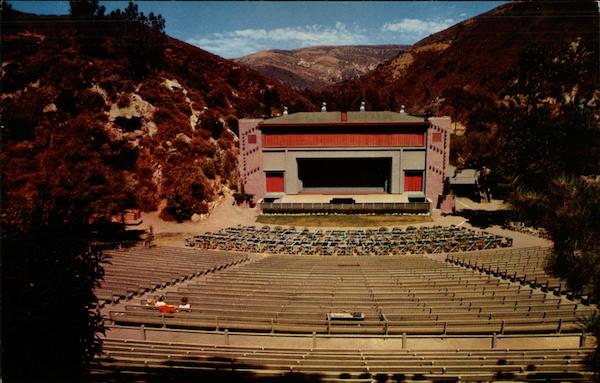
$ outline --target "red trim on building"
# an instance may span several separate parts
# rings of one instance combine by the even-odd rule
[[[363,129],[347,132],[338,132],[323,130],[319,132],[300,132],[296,131],[276,132],[262,132],[263,147],[268,148],[295,147],[423,147],[425,144],[425,133],[417,131],[401,132],[395,132],[388,129],[383,130],[367,129]]]
[[[266,192],[284,192],[284,176],[283,172],[266,172]]]
[[[336,127],[343,128],[350,127],[379,126],[403,128],[406,127],[419,127],[426,128],[431,124],[427,121],[416,121],[414,122],[347,122],[343,124],[339,122],[331,122],[325,123],[321,122],[317,123],[271,123],[267,124],[261,123],[258,125],[259,129],[264,130],[270,128],[279,128],[290,127],[294,128],[319,127]]]
[[[248,143],[251,144],[256,144],[257,140],[257,138],[255,134],[252,134],[248,135]]]
[[[442,138],[442,134],[440,133],[432,133],[432,142],[441,142]]]
[[[423,171],[405,171],[404,182],[404,192],[419,191],[423,191]]]

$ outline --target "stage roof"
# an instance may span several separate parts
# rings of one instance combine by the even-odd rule
[[[319,124],[370,123],[426,123],[423,117],[417,117],[402,113],[387,111],[367,111],[363,112],[351,111],[345,112],[333,111],[331,112],[300,112],[269,119],[263,121],[261,125],[315,124]],[[346,114],[346,119],[342,118],[344,113]]]

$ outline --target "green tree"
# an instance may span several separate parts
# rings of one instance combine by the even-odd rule
[[[99,284],[103,274],[103,254],[89,245],[94,236],[88,221],[91,216],[108,217],[128,206],[132,198],[121,173],[108,166],[94,147],[93,131],[94,119],[82,115],[54,129],[44,147],[35,147],[37,141],[16,142],[3,140],[1,157],[2,163],[2,207],[1,211],[2,237],[2,355],[3,377],[9,382],[76,382],[84,379],[90,361],[99,350],[101,345],[98,333],[103,331],[103,321],[95,305],[93,288]],[[36,137],[42,129],[38,127]]]
[[[83,19],[90,19],[96,17],[103,17],[106,10],[104,6],[99,6],[99,0],[69,0],[70,11],[70,15],[73,17]]]
[[[522,219],[530,224],[545,228],[554,242],[554,252],[549,267],[552,272],[566,279],[571,289],[590,295],[593,302],[600,300],[600,168],[599,92],[596,71],[598,58],[584,47],[581,41],[573,41],[566,50],[557,55],[536,47],[524,51],[517,66],[506,76],[513,79],[500,108],[497,110],[498,126],[494,136],[498,143],[496,161],[489,165],[512,185],[511,203]],[[588,329],[600,338],[598,319],[597,315],[590,319]],[[597,355],[595,369],[600,370]]]
[[[137,4],[130,1],[124,10],[117,9],[109,14],[109,18],[115,20],[115,30],[116,34],[119,38],[121,49],[127,56],[133,79],[138,80],[145,78],[150,71],[158,68],[162,65],[164,58],[164,48],[166,37],[164,32],[165,24],[165,19],[160,15],[156,15],[151,12],[146,16],[143,12],[139,12]]]
[[[206,201],[211,199],[213,192],[212,187],[208,179],[202,171],[197,165],[181,162],[181,158],[176,160],[173,158],[165,165],[164,172],[165,181],[163,184],[165,198],[167,202],[165,208],[161,212],[161,218],[168,220],[175,220],[179,222],[190,219],[193,214],[203,214],[208,212],[208,206]]]

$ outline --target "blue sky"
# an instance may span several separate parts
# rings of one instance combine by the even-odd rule
[[[167,34],[226,58],[235,58],[266,49],[290,49],[320,45],[395,44],[412,44],[425,37],[459,22],[497,7],[505,2],[334,2],[272,2],[268,1],[254,2],[198,2],[151,1],[137,2],[139,9],[145,13],[154,12],[165,16]],[[67,14],[69,8],[68,1],[10,1],[14,9],[40,14]],[[126,2],[100,2],[109,10],[126,7]]]

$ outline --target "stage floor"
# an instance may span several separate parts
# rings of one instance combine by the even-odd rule
[[[276,202],[283,203],[329,203],[332,198],[350,198],[354,199],[355,203],[407,203],[409,202],[407,193],[401,194],[382,194],[308,194],[286,195]]]

